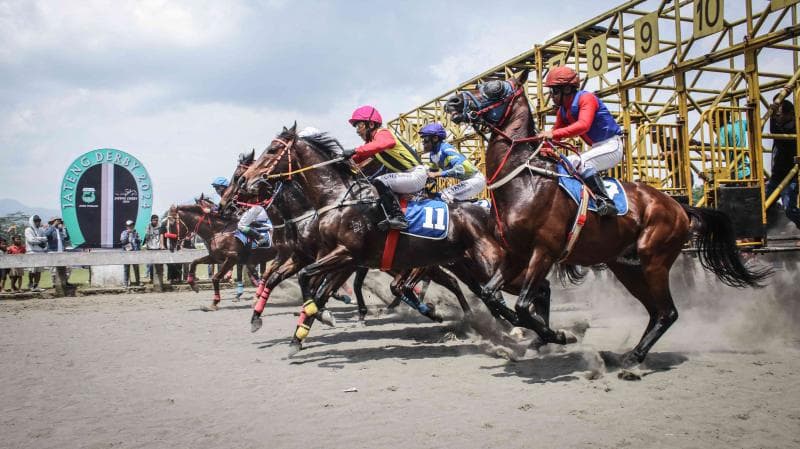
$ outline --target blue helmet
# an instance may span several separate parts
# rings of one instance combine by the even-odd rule
[[[220,186],[223,187],[227,187],[229,186],[229,182],[227,178],[223,177],[218,177],[213,180],[213,181],[211,185],[214,187]]]
[[[446,136],[446,132],[443,126],[439,122],[435,122],[425,126],[419,131],[419,135],[423,137],[434,136],[440,137],[443,141]]]

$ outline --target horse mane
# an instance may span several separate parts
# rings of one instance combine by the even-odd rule
[[[323,133],[315,134],[303,137],[302,139],[319,149],[324,151],[332,157],[336,157],[343,149],[343,147],[339,141],[328,133],[324,131]]]

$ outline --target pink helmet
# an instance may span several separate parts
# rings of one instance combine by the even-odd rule
[[[369,121],[377,123],[378,125],[382,124],[382,118],[378,110],[371,106],[367,105],[358,108],[353,112],[349,122],[352,125],[359,121]]]

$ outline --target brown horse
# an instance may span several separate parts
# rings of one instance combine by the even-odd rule
[[[571,252],[565,251],[569,232],[578,210],[577,206],[560,187],[552,174],[556,168],[554,160],[540,156],[531,144],[536,132],[527,98],[521,91],[528,75],[526,71],[507,80],[513,93],[501,99],[490,100],[484,96],[482,86],[475,90],[460,92],[447,101],[446,109],[456,123],[469,122],[478,129],[491,131],[486,154],[486,167],[492,193],[495,233],[507,251],[506,267],[496,272],[484,289],[488,296],[513,279],[523,279],[516,310],[522,323],[537,332],[545,342],[564,343],[560,334],[551,329],[533,301],[534,290],[543,283],[552,266],[560,261],[568,265],[589,265],[605,264],[628,290],[643,304],[651,318],[639,343],[621,359],[624,366],[631,366],[642,362],[651,348],[678,317],[669,286],[669,271],[690,236],[691,222],[698,231],[695,241],[702,264],[726,284],[737,287],[754,286],[769,274],[768,270],[750,271],[741,262],[729,218],[719,211],[681,205],[667,195],[645,184],[622,183],[630,204],[626,215],[601,218],[590,212],[584,228]]]
[[[295,127],[283,131],[270,145],[265,152],[242,176],[238,186],[254,194],[266,187],[270,195],[282,180],[291,178],[304,192],[309,202],[318,212],[317,252],[315,261],[301,270],[298,275],[305,304],[291,347],[292,354],[298,350],[327,294],[349,275],[356,266],[379,268],[388,232],[378,229],[377,223],[382,220],[382,210],[377,207],[377,196],[373,187],[365,178],[357,178],[352,171],[353,165],[335,156],[341,148],[323,142],[297,137]],[[467,254],[476,262],[476,269],[484,271],[478,278],[489,278],[502,251],[494,238],[487,232],[480,206],[470,203],[451,204],[449,228],[445,239],[430,240],[399,234],[392,267],[401,270],[444,264],[462,258]]]
[[[208,255],[192,261],[189,270],[187,281],[195,292],[199,291],[195,282],[195,272],[197,264],[205,264],[218,263],[222,265],[212,278],[214,293],[211,306],[204,310],[217,310],[220,300],[220,281],[240,260],[243,256],[247,258],[241,262],[247,267],[253,283],[257,283],[258,275],[255,264],[265,262],[273,259],[278,252],[273,248],[257,248],[250,250],[245,250],[244,245],[235,235],[236,227],[236,220],[225,219],[212,211],[209,203],[203,202],[199,204],[172,206],[167,215],[167,224],[168,232],[174,231],[179,240],[196,235],[203,239],[208,250]]]
[[[238,168],[232,178],[231,186],[224,192],[220,207],[230,208],[232,203],[241,199],[249,201],[262,201],[269,196],[270,207],[267,209],[276,231],[273,241],[278,249],[278,255],[264,272],[256,294],[256,300],[251,321],[251,332],[257,331],[263,324],[261,315],[271,292],[283,280],[295,274],[302,268],[315,261],[319,251],[318,224],[319,215],[313,205],[309,203],[299,185],[290,180],[282,181],[276,189],[268,194],[264,189],[264,183],[256,194],[246,192],[240,189],[242,172]],[[455,278],[451,276],[438,267],[434,266],[412,273],[400,273],[396,270],[389,271],[395,278],[390,287],[393,294],[399,299],[432,320],[441,322],[442,318],[435,310],[433,305],[421,302],[414,292],[413,287],[419,278],[431,280],[445,287],[455,295],[465,314],[471,313],[470,307]],[[360,324],[365,321],[367,310],[361,290],[368,268],[359,267],[355,269],[354,291],[357,299]],[[322,145],[339,146],[335,139],[322,134],[315,137],[309,137]],[[332,316],[323,312],[317,317],[331,326],[334,322]],[[375,172],[375,167],[363,169]]]

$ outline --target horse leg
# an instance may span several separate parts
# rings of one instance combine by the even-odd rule
[[[425,273],[431,281],[433,281],[444,287],[455,295],[460,305],[465,316],[470,316],[472,312],[469,304],[458,284],[457,280],[452,276],[436,265],[425,270]],[[421,302],[424,297],[424,293],[420,293],[419,297]]]
[[[626,288],[641,302],[648,312],[649,316],[649,322],[639,343],[630,351],[623,356],[622,361],[623,367],[631,367],[643,362],[651,348],[678,318],[678,313],[670,293],[669,284],[669,264],[665,264],[661,257],[656,263],[648,258],[642,259],[642,266],[633,266],[616,263],[608,263],[609,268]]]
[[[435,311],[435,307],[433,304],[425,303],[417,296],[414,288],[419,282],[423,276],[434,270],[438,269],[438,267],[431,267],[429,268],[415,268],[410,271],[402,282],[402,290],[406,297],[412,298],[412,301],[416,302],[418,305],[420,313],[437,322],[443,322],[444,318]],[[447,282],[448,275],[439,269],[439,273],[442,274],[443,282]],[[458,288],[456,283],[456,289]],[[458,291],[460,294],[460,289]]]
[[[196,266],[201,263],[207,264],[209,263],[213,263],[214,259],[213,259],[210,254],[194,260],[193,260],[190,265],[187,276],[187,282],[192,289],[195,293],[199,293],[199,289],[196,284],[195,274],[196,270]]]
[[[212,278],[212,283],[214,290],[214,294],[211,305],[203,310],[214,311],[218,310],[221,299],[220,290],[220,280],[231,268],[235,264],[235,259],[229,257],[224,260],[219,269]]]
[[[290,258],[282,263],[271,263],[260,282],[256,292],[256,299],[253,306],[253,313],[251,317],[251,332],[256,332],[261,328],[262,324],[261,315],[269,298],[271,291],[285,279],[298,271],[299,267],[295,260]]]
[[[359,317],[358,320],[359,324],[365,324],[365,318],[368,312],[364,299],[362,289],[364,280],[368,273],[368,268],[362,267],[358,267],[356,270],[353,286],[354,293],[356,297],[358,308]]]
[[[413,277],[415,270],[413,269],[397,274],[390,285],[390,289],[393,295],[401,300],[424,316],[436,322],[442,322],[443,320],[440,316],[436,315],[433,309],[426,304],[420,302],[413,290],[413,283],[408,282],[408,279]]]
[[[535,248],[526,268],[524,282],[515,309],[523,325],[537,333],[544,343],[550,343],[565,344],[576,341],[574,337],[569,335],[564,330],[555,331],[549,327],[547,322],[535,309],[534,301],[538,293],[542,290],[546,275],[555,260],[542,248]],[[547,302],[549,307],[549,297]]]
[[[297,276],[304,302],[301,311],[299,320],[291,343],[290,344],[289,355],[291,356],[297,353],[302,347],[303,340],[308,336],[313,319],[320,310],[312,295],[311,286],[311,276],[322,276],[341,267],[341,265],[352,263],[352,257],[346,247],[342,246],[338,246],[337,248],[315,262],[298,271]]]
[[[522,326],[520,318],[517,313],[506,305],[505,300],[502,295],[501,287],[505,284],[504,269],[496,269],[489,280],[481,289],[473,279],[467,270],[466,279],[470,280],[467,284],[470,288],[481,300],[489,310],[492,315],[496,318],[502,317],[513,326]]]

